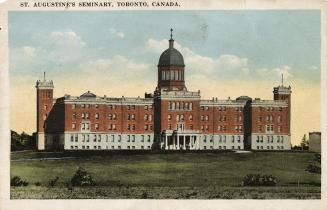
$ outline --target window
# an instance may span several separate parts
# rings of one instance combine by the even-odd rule
[[[144,126],[144,130],[148,130],[148,125],[145,124]]]
[[[278,123],[281,123],[282,121],[282,116],[280,114],[278,117]]]
[[[72,109],[75,109],[76,108],[76,104],[72,104]]]
[[[171,124],[168,124],[168,130],[171,130],[172,129]]]
[[[135,130],[135,124],[132,125],[132,130]]]
[[[144,116],[144,120],[148,120],[148,115],[146,113]]]
[[[95,108],[99,108],[99,105],[97,104],[96,103]]]
[[[144,110],[148,110],[148,105],[145,105],[144,108]]]
[[[135,115],[133,113],[131,116],[131,120],[135,120]]]
[[[151,138],[149,134],[148,137],[148,142],[150,142]]]
[[[132,135],[132,142],[135,142],[135,135]]]
[[[282,107],[280,107],[277,109],[281,112],[282,111]]]
[[[46,105],[44,105],[44,110],[47,110],[48,106]]]
[[[168,121],[171,121],[171,115],[169,113],[167,117]]]
[[[81,108],[85,108],[85,104],[81,104]]]
[[[141,142],[144,142],[144,135],[141,135]]]
[[[70,137],[71,142],[75,141],[74,140],[74,135],[72,133]]]
[[[72,129],[76,129],[76,124],[74,123],[72,123]]]
[[[78,135],[76,133],[75,138],[75,142],[78,142]]]
[[[99,128],[99,124],[95,124],[95,129],[98,130]]]
[[[81,115],[82,119],[85,119],[85,113],[82,113]]]
[[[99,114],[97,112],[95,115],[95,119],[99,119]]]
[[[89,135],[86,136],[86,141],[89,142]]]
[[[101,142],[101,135],[98,135],[98,142]]]
[[[88,104],[86,104],[86,108],[89,108],[91,106]]]
[[[116,120],[116,114],[113,114],[112,117],[113,120]]]

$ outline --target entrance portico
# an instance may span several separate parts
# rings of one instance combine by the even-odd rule
[[[199,140],[199,131],[191,130],[182,130],[184,131],[176,130],[164,130],[161,135],[161,148],[167,150],[196,150],[200,149]]]

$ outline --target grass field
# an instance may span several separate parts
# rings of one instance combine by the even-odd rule
[[[55,153],[21,152],[11,154],[11,176],[19,176],[30,183],[28,187],[11,187],[11,198],[159,198],[199,198],[203,199],[224,198],[256,198],[261,199],[294,198],[299,199],[320,198],[320,175],[306,172],[305,169],[314,157],[314,153],[274,152],[234,153],[230,152],[220,153],[203,152],[199,153],[158,153],[154,152],[140,153],[136,152],[127,154],[102,152],[94,153],[59,152]],[[278,178],[277,187],[242,187],[243,176],[250,173],[270,174]],[[97,186],[93,187],[75,188],[71,191],[65,186],[79,166],[84,168],[91,174]],[[52,188],[47,187],[47,183],[56,176],[59,177],[58,184]],[[61,160],[38,160],[34,158],[54,158],[66,157]],[[38,181],[41,186],[35,186]]]

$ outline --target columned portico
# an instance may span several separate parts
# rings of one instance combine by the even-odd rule
[[[182,131],[176,130],[166,130],[162,132],[161,137],[161,148],[163,148],[166,150],[196,150],[200,149],[199,144],[199,139],[200,141],[199,135],[199,131],[191,130],[186,130]]]

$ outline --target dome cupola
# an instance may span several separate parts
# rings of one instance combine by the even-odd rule
[[[173,34],[172,36],[173,29],[169,30],[171,31],[169,43],[169,48],[164,51],[161,55],[159,59],[158,68],[158,89],[168,90],[186,90],[184,78],[184,59],[182,55],[178,50],[174,48],[174,43]]]
[[[174,39],[172,38],[172,34],[171,32],[171,37],[169,41],[169,48],[164,51],[160,56],[158,66],[168,66],[172,65],[179,66],[185,66],[184,63],[184,59],[182,55],[178,50],[174,48]],[[172,28],[171,31],[172,33]]]

